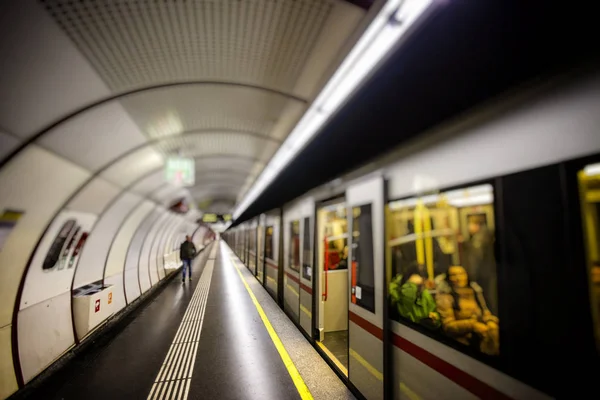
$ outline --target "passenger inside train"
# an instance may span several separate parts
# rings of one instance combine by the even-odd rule
[[[587,166],[578,173],[579,188],[581,193],[581,203],[582,217],[584,224],[585,244],[587,255],[587,260],[589,271],[589,285],[591,304],[591,309],[595,327],[596,345],[600,352],[600,234],[600,164],[593,164]]]
[[[390,299],[392,303],[392,313],[396,320],[405,319],[428,329],[437,331],[478,352],[489,355],[499,355],[499,337],[496,301],[496,275],[494,251],[493,216],[493,195],[491,185],[480,186],[404,200],[390,203],[390,239],[387,244],[391,249],[391,266],[394,275],[389,285]]]

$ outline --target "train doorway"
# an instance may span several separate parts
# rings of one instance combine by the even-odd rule
[[[348,314],[349,290],[348,265],[349,261],[347,209],[345,201],[341,199],[323,206],[317,210],[317,261],[320,295],[317,299],[318,307],[318,332],[317,343],[332,362],[347,376],[349,347],[348,343]]]

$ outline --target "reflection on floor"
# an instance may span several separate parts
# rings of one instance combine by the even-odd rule
[[[345,331],[326,332],[324,341],[322,342],[327,348],[347,370],[348,366],[348,330],[343,330]]]

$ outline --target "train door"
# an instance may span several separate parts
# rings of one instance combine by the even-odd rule
[[[248,267],[252,274],[256,276],[256,257],[257,253],[256,242],[256,233],[257,231],[256,220],[254,220],[249,223],[249,240],[248,263]]]
[[[346,204],[344,199],[340,199],[322,206],[317,210],[317,273],[319,277],[319,287],[320,297],[318,303],[317,333],[318,331],[317,343],[327,356],[338,368],[343,374],[348,375],[348,302],[349,296],[348,273],[348,229]]]
[[[300,286],[300,302],[299,306],[300,324],[301,328],[310,336],[312,336],[312,327],[313,285],[313,230],[314,202],[311,198],[303,204],[301,208],[300,221],[300,235],[301,263]]]
[[[284,230],[284,262],[283,269],[284,273],[283,280],[283,307],[285,311],[295,323],[299,324],[300,299],[300,223],[297,208],[284,212]]]
[[[594,333],[597,347],[600,351],[600,163],[588,165],[583,169],[578,172],[578,177],[580,193],[581,208],[584,232],[586,255],[586,260],[588,272],[589,288],[591,304],[592,318],[594,325]]]
[[[280,217],[272,215],[266,217],[265,240],[265,286],[267,290],[276,301],[278,301],[278,287],[279,259],[279,227]]]
[[[350,296],[348,308],[349,326],[348,336],[349,346],[349,381],[368,399],[382,399],[384,395],[383,374],[384,368],[383,321],[384,243],[384,182],[382,177],[376,177],[369,180],[350,186],[346,192],[348,212],[349,238],[349,270]]]
[[[257,278],[262,285],[264,285],[264,261],[265,263],[264,254],[264,242],[265,228],[264,215],[261,215],[259,218],[257,230],[257,275],[256,273]]]
[[[248,267],[249,256],[250,240],[250,230],[248,226],[244,226],[244,234],[245,238],[244,242],[245,244],[244,255],[244,264]]]

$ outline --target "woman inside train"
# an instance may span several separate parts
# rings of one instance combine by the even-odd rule
[[[444,332],[449,336],[466,345],[471,346],[483,353],[491,355],[499,355],[499,320],[489,309],[485,300],[481,286],[470,280],[467,272],[464,267],[457,265],[449,267],[443,279],[438,281],[436,300],[437,310],[440,314]]]

